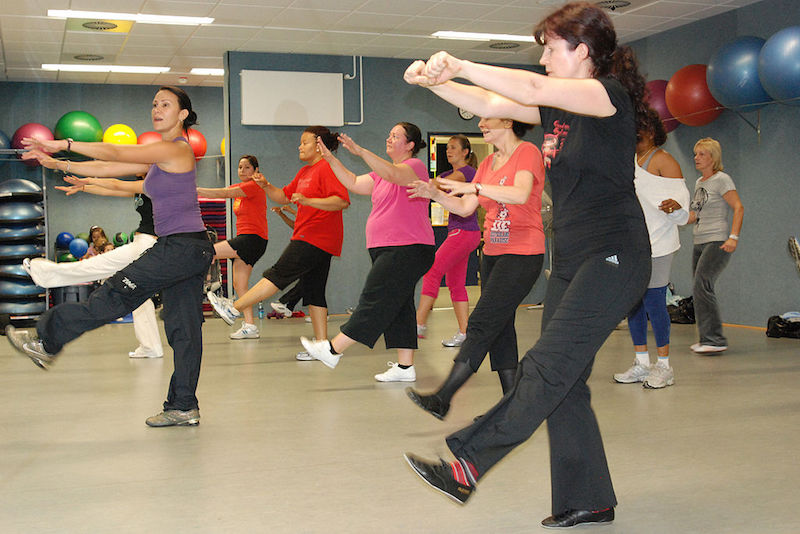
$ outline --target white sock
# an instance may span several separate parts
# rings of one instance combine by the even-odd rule
[[[650,365],[649,352],[635,352],[635,359],[637,364],[647,367],[651,366]]]
[[[663,357],[659,356],[657,361],[657,365],[667,368],[669,368],[669,357]]]

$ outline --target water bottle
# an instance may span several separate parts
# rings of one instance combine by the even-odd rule
[[[265,313],[264,309],[263,304],[262,302],[259,302],[257,306],[258,318],[260,319],[264,319]]]

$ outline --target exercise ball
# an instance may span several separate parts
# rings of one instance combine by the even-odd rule
[[[800,97],[800,26],[792,26],[779,31],[770,37],[763,46],[760,53],[758,70],[761,83],[768,94],[775,100],[788,100]],[[800,104],[800,99],[784,103],[796,106]]]
[[[66,232],[62,232],[57,235],[55,244],[56,248],[61,249],[68,249],[70,242],[75,238],[72,233]]]
[[[134,131],[131,127],[124,124],[114,124],[106,129],[103,135],[103,142],[118,144],[137,144],[137,137]]]
[[[154,131],[149,131],[145,132],[138,136],[137,141],[138,144],[142,145],[162,141],[162,135]]]
[[[1,129],[0,131],[0,150],[8,150],[12,149],[11,140]],[[10,154],[0,154],[0,159],[8,159],[13,156]]]
[[[226,143],[225,138],[223,137],[220,144],[220,153],[223,155],[225,155],[225,151]]]
[[[187,130],[188,141],[193,150],[196,159],[199,159],[204,156],[207,150],[207,142],[203,134],[197,130],[191,128]]]
[[[56,139],[65,139],[70,138],[75,141],[88,142],[98,142],[103,140],[103,130],[98,120],[93,116],[87,112],[78,110],[69,112],[65,114],[57,121],[54,132]]]
[[[128,243],[129,239],[127,234],[123,232],[117,232],[113,238],[113,244],[117,247],[124,245]]]
[[[665,80],[653,80],[646,83],[646,99],[651,108],[657,112],[663,124],[666,134],[677,128],[680,124],[673,116],[670,112],[666,104],[665,97],[665,91],[668,82]]]
[[[82,239],[88,243],[88,242],[90,239],[90,238],[89,234],[85,232],[82,232],[75,235],[75,238],[79,238]]]
[[[43,192],[41,187],[36,183],[23,179],[14,178],[0,182],[0,200],[21,200],[26,199],[28,200],[39,201],[43,199]]]
[[[38,203],[34,203],[26,201],[17,201],[0,203],[0,222],[5,223],[21,223],[31,221],[36,221],[44,219],[44,208]]]
[[[50,129],[43,125],[38,123],[26,123],[18,128],[13,135],[11,142],[12,149],[23,149],[22,140],[29,137],[41,140],[53,140],[54,136]],[[33,159],[31,160],[24,160],[24,163],[29,166],[34,167],[39,166],[38,160]],[[21,157],[21,154],[17,154],[17,157]]]
[[[72,255],[77,258],[80,258],[84,256],[88,250],[88,242],[80,238],[75,238],[70,242],[69,246],[69,250]]]
[[[708,88],[715,99],[725,106],[732,108],[740,108],[744,111],[753,111],[761,108],[772,100],[761,84],[758,73],[758,66],[759,54],[766,40],[752,36],[743,36],[723,46],[714,54],[709,62],[706,75]]]
[[[66,262],[72,262],[77,261],[77,257],[76,259],[71,253],[66,252],[57,256],[56,261],[57,263]]]
[[[693,64],[679,69],[671,78],[667,84],[665,92],[665,101],[670,112],[679,122],[691,126],[700,126],[708,124],[717,118],[722,111],[719,102],[715,100],[708,88],[706,80],[707,65]]]

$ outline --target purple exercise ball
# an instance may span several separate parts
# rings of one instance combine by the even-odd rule
[[[676,129],[681,124],[673,116],[666,105],[665,94],[667,84],[667,80],[653,80],[646,83],[647,95],[646,99],[649,104],[658,114],[662,121],[666,134]]]

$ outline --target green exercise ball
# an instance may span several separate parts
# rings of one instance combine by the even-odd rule
[[[88,142],[98,142],[103,140],[103,130],[98,120],[92,115],[84,111],[72,111],[63,115],[58,121],[55,126],[54,135],[56,139],[65,139],[70,138],[75,141]]]
[[[70,253],[68,252],[61,254],[57,256],[56,262],[58,263],[67,262],[74,262],[78,260]]]
[[[78,238],[82,239],[87,242],[87,243],[91,241],[91,240],[88,233],[84,232],[82,232],[75,235],[74,238]]]

